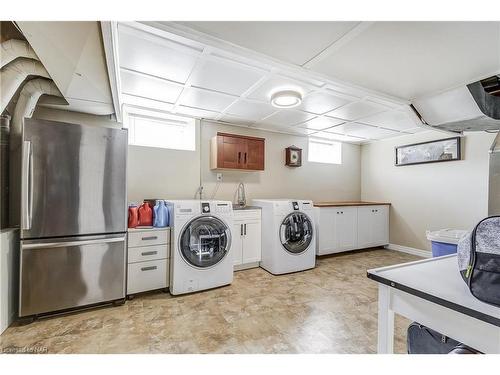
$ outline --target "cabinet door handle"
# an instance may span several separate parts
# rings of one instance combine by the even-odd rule
[[[155,236],[151,236],[147,237],[142,237],[142,240],[155,240],[159,237]]]
[[[142,252],[141,255],[144,256],[154,255],[158,253],[158,251],[145,251],[147,252]]]
[[[240,224],[240,235],[243,236],[243,224]]]
[[[241,161],[241,152],[238,152],[238,165]]]
[[[244,162],[246,165],[247,161],[247,154],[245,151],[244,156]]]
[[[141,271],[145,271],[156,270],[157,268],[157,266],[151,266],[147,267],[143,267],[142,266]]]
[[[244,234],[246,237],[247,231],[247,225],[245,222],[244,227]]]

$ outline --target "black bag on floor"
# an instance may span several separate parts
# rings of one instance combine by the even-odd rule
[[[500,216],[493,216],[484,219],[477,224],[471,233],[461,239],[457,247],[458,257],[459,269],[464,280],[467,284],[473,296],[482,301],[496,306],[500,306]]]
[[[414,322],[409,325],[407,332],[407,348],[408,354],[447,354],[460,344],[459,342],[441,334],[418,323]]]
[[[451,354],[482,354],[482,353],[478,351],[463,344],[458,344],[453,350],[448,353]]]

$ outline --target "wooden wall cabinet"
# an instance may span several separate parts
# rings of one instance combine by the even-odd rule
[[[225,133],[218,133],[211,139],[211,169],[231,169],[253,171],[257,171],[264,170],[265,150],[265,139]]]

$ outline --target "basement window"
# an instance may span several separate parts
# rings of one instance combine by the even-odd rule
[[[129,136],[129,145],[158,148],[193,151],[196,149],[195,119],[191,118],[166,114],[161,112],[131,108],[124,109],[124,126],[128,128]]]
[[[342,164],[342,143],[338,142],[310,138],[308,145],[308,161],[311,162],[323,163],[332,164]]]

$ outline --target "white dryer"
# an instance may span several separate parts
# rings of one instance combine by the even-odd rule
[[[176,201],[168,201],[167,204],[172,206],[171,238],[172,250],[170,262],[170,292],[174,295],[194,292],[230,284],[233,280],[233,263],[230,255],[231,245],[231,229],[233,225],[233,216],[232,203],[228,201],[180,200]]]
[[[282,274],[305,270],[315,267],[315,237],[313,216],[313,202],[308,200],[285,200],[255,199],[252,204],[262,208],[262,254],[261,267],[273,274]]]

